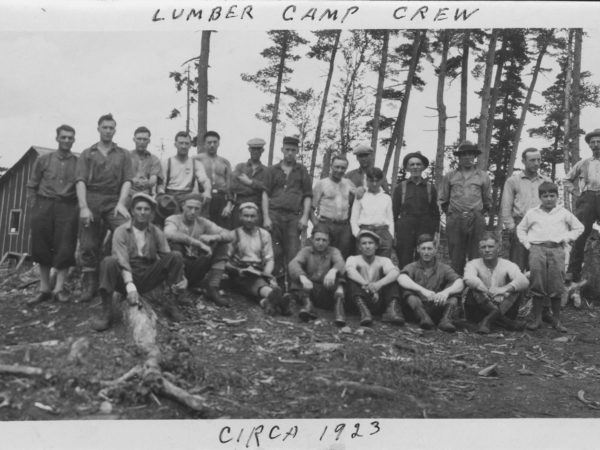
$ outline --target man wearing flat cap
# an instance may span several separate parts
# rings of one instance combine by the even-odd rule
[[[177,296],[181,289],[185,288],[184,267],[181,253],[171,251],[164,234],[159,228],[151,223],[152,215],[156,206],[155,200],[146,193],[135,193],[131,201],[131,221],[120,226],[115,230],[112,241],[112,255],[103,259],[100,265],[100,278],[99,291],[102,301],[100,314],[93,319],[92,326],[96,331],[103,331],[110,328],[113,316],[112,305],[112,294],[116,291],[126,294],[130,307],[140,307],[139,295],[149,291],[165,282],[167,286],[162,297],[162,306],[169,317],[174,320],[182,320],[184,316],[176,309]]]
[[[241,227],[241,223],[239,215],[241,204],[251,202],[257,205],[261,205],[262,199],[262,192],[264,189],[264,181],[267,167],[263,165],[260,159],[266,143],[262,138],[253,138],[247,142],[250,158],[248,161],[237,164],[233,171],[232,178],[231,190],[235,206],[232,214],[233,228]],[[258,211],[259,215],[257,223],[262,224],[262,214]]]
[[[397,185],[394,191],[392,201],[393,213],[396,224],[395,228],[396,238],[396,250],[400,268],[414,261],[418,235],[427,234],[437,237],[439,228],[440,214],[437,199],[437,192],[434,185],[422,177],[423,170],[429,166],[429,160],[419,152],[413,152],[406,155],[403,160],[403,166],[409,177]]]
[[[484,212],[489,211],[491,204],[491,182],[487,172],[476,167],[475,163],[476,157],[482,152],[477,146],[469,141],[463,141],[453,153],[458,157],[458,168],[444,175],[441,185],[439,202],[442,209],[447,215],[446,228],[451,265],[454,270],[462,276],[467,259],[472,259],[478,257],[478,239],[485,230]]]
[[[585,244],[591,232],[594,222],[600,219],[600,129],[596,129],[586,135],[585,139],[592,151],[592,157],[578,161],[563,180],[565,189],[575,197],[575,215],[584,225],[584,231],[575,242],[570,254],[567,272],[567,280],[580,281]]]
[[[356,198],[361,198],[363,194],[367,191],[367,179],[366,172],[370,169],[374,167],[373,149],[367,145],[363,144],[359,144],[353,149],[353,153],[356,157],[359,164],[359,168],[350,171],[346,173],[345,177],[349,179],[355,186],[357,188],[356,193]],[[390,192],[389,186],[384,177],[381,187],[388,195]]]
[[[275,261],[274,275],[278,278],[280,285],[284,285],[284,280],[289,262],[300,251],[300,233],[307,228],[312,200],[312,181],[305,167],[297,162],[299,138],[294,137],[284,137],[282,149],[283,157],[281,162],[268,168],[265,177],[265,189],[262,195],[262,204],[264,228],[271,232]]]

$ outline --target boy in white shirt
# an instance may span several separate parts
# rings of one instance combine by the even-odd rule
[[[585,227],[576,217],[562,206],[557,206],[558,194],[558,188],[553,182],[543,182],[538,189],[541,202],[540,206],[530,209],[517,227],[517,236],[520,241],[529,252],[530,278],[530,291],[533,296],[533,322],[527,325],[528,330],[537,330],[542,324],[542,308],[549,305],[552,309],[553,319],[553,327],[561,332],[568,332],[560,320],[561,296],[565,289],[565,245],[576,240],[579,235],[583,233]]]

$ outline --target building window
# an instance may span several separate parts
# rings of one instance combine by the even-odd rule
[[[11,210],[10,213],[9,230],[9,234],[17,234],[20,232],[21,220],[21,210]]]

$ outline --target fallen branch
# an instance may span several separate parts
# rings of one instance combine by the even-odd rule
[[[36,376],[43,376],[45,373],[43,369],[37,367],[17,365],[10,365],[0,364],[0,374],[11,374],[15,375]]]

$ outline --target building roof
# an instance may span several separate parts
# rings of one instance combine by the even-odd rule
[[[8,180],[12,174],[20,168],[29,158],[33,157],[37,158],[39,156],[50,153],[56,150],[48,148],[39,146],[31,146],[16,163],[5,172],[0,178],[0,188],[4,182]]]

